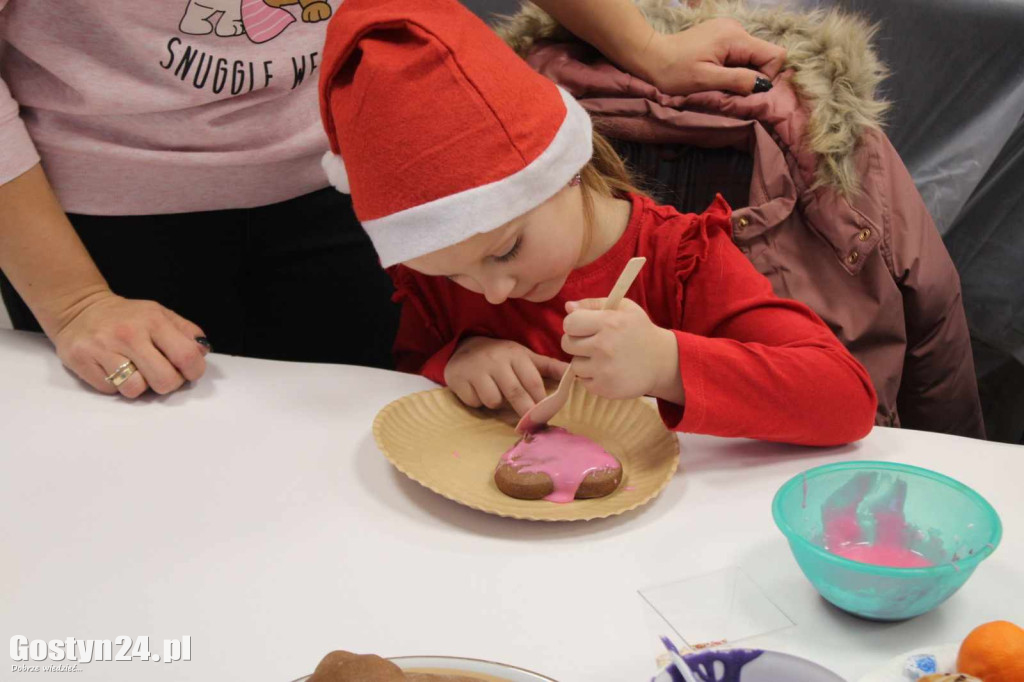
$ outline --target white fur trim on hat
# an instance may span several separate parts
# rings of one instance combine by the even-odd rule
[[[377,251],[384,268],[457,244],[477,234],[491,231],[539,206],[563,188],[592,157],[592,127],[589,115],[567,92],[559,88],[566,110],[566,115],[557,133],[547,148],[525,168],[501,180],[451,195],[389,215],[362,223]]]
[[[346,194],[350,194],[350,189],[347,174],[343,160],[341,156],[333,153],[329,150],[323,156],[321,160],[322,167],[326,174],[331,185],[339,191]]]

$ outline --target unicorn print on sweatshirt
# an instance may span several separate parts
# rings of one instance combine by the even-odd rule
[[[295,16],[283,8],[292,5],[300,5],[302,22],[313,23],[329,19],[332,13],[331,5],[323,0],[188,0],[186,10],[179,24],[179,31],[191,35],[206,35],[211,33],[224,38],[246,35],[253,43],[263,43],[274,38],[296,21]]]

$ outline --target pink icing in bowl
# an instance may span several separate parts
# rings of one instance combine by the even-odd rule
[[[786,537],[797,564],[818,592],[837,607],[865,618],[890,621],[911,618],[931,610],[953,595],[970,577],[981,562],[997,548],[1003,530],[997,513],[981,495],[951,478],[923,468],[887,462],[855,461],[837,463],[811,469],[783,484],[772,503],[773,520]]]

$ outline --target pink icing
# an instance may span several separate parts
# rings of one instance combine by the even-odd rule
[[[524,437],[502,456],[501,462],[512,465],[517,471],[525,473],[543,473],[549,476],[553,483],[553,492],[543,499],[559,503],[567,503],[573,501],[580,485],[589,473],[603,469],[618,469],[619,463],[600,446],[587,438],[575,435],[560,427],[549,427]]]
[[[898,480],[865,510],[858,514],[858,509],[877,484],[877,478],[870,476],[856,476],[831,497],[822,508],[825,548],[833,554],[858,562],[898,568],[921,568],[935,565],[928,558],[907,546],[913,535],[905,519],[904,510],[907,488],[905,480]],[[873,538],[869,539],[869,534],[861,525],[862,518],[869,521],[873,529]]]
[[[865,544],[846,545],[830,550],[833,554],[852,560],[863,563],[900,568],[921,568],[935,565],[922,555],[908,548],[891,545]]]

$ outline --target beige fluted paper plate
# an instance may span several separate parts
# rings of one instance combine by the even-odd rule
[[[567,404],[551,423],[598,442],[623,464],[623,479],[617,491],[606,497],[562,504],[513,499],[498,491],[492,476],[502,454],[518,441],[514,428],[518,416],[510,411],[502,413],[466,408],[449,389],[439,389],[408,395],[386,406],[375,418],[373,432],[379,448],[397,469],[416,482],[453,501],[484,512],[512,518],[539,521],[591,520],[620,514],[646,504],[663,490],[677,469],[679,449],[677,438],[665,428],[654,406],[641,399],[614,401],[593,396],[577,383]]]
[[[556,682],[553,679],[521,668],[479,659],[439,656],[416,656],[414,657],[397,657],[388,659],[405,672],[431,673],[437,675],[457,675],[479,682]],[[310,675],[293,682],[308,682]]]

